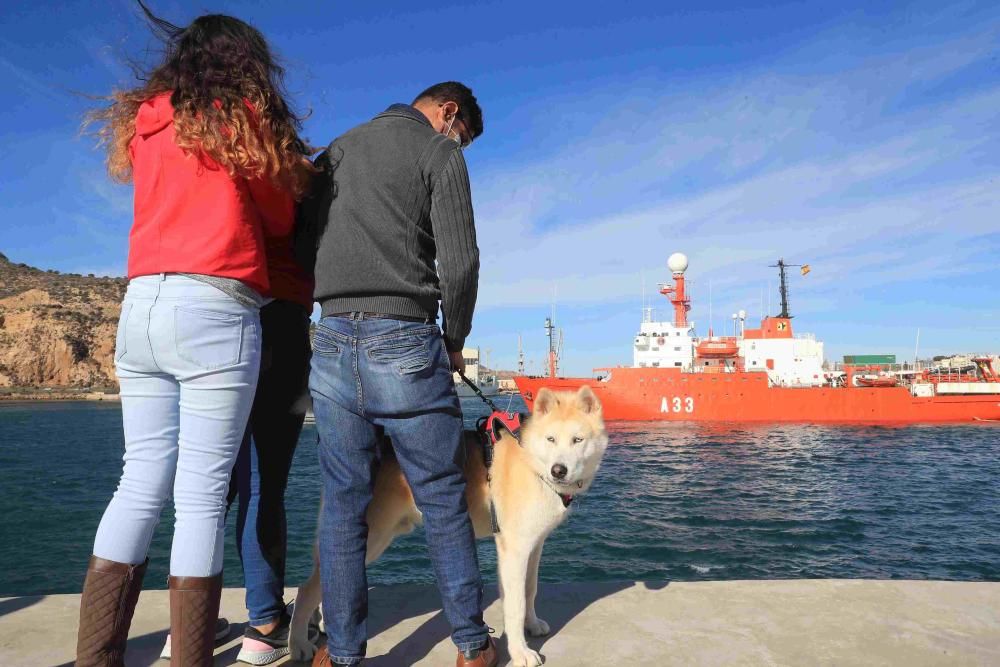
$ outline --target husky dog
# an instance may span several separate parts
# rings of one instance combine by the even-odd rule
[[[543,664],[538,653],[528,647],[524,635],[541,636],[549,633],[549,625],[535,614],[538,568],[544,543],[548,535],[565,519],[574,496],[586,492],[596,475],[608,442],[599,401],[588,385],[575,392],[555,392],[542,388],[534,402],[534,412],[520,431],[520,442],[505,431],[495,447],[492,467],[487,471],[477,433],[465,432],[467,500],[476,538],[494,537],[497,544],[499,579],[508,649],[515,667],[532,667]],[[421,515],[395,458],[385,456],[375,478],[373,498],[366,515],[369,526],[366,563],[374,562],[397,536],[411,532],[421,521]],[[299,590],[294,605],[290,631],[291,659],[307,661],[316,649],[308,640],[308,625],[322,598],[318,561],[314,563],[313,574]],[[492,534],[491,501],[494,507],[500,533]]]

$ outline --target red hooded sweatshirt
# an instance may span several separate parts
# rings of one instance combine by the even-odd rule
[[[129,146],[134,180],[134,220],[130,235],[128,278],[159,273],[191,273],[233,278],[243,282],[265,296],[294,301],[308,307],[312,305],[312,281],[293,259],[291,237],[294,227],[295,204],[291,193],[276,188],[267,180],[234,178],[208,158],[186,154],[176,145],[170,93],[163,93],[142,104],[136,117],[136,133]]]

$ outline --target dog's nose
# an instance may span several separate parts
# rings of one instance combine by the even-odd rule
[[[551,471],[552,476],[556,479],[564,479],[568,471],[567,467],[563,464],[557,463],[552,466]]]

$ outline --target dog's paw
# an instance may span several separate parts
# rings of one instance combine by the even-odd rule
[[[525,624],[525,631],[531,636],[536,637],[549,635],[550,630],[549,625],[543,620],[536,617],[534,618],[529,618]]]
[[[522,649],[515,649],[509,648],[509,652],[511,656],[511,663],[513,667],[537,667],[543,664],[540,654],[529,648],[525,647]]]
[[[314,656],[317,649],[316,645],[304,638],[301,640],[290,636],[289,647],[289,652],[290,660],[294,662],[310,662]]]

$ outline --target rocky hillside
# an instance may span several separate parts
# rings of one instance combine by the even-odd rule
[[[0,253],[0,387],[113,387],[117,384],[114,373],[113,352],[120,305],[126,286],[125,278],[103,278],[47,271],[21,264],[14,264]]]

